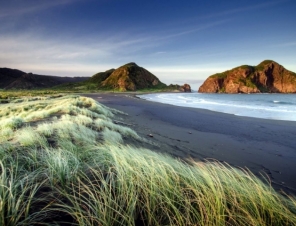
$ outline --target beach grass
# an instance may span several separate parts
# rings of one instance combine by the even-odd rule
[[[107,107],[89,98],[77,96],[51,96],[22,99],[14,103],[0,104],[0,225],[197,225],[296,225],[296,198],[277,193],[269,183],[268,178],[264,181],[260,180],[247,169],[235,168],[227,164],[214,161],[198,162],[191,160],[184,161],[146,149],[144,140],[134,130],[114,123],[125,113]],[[132,141],[144,141],[142,146],[134,146]]]

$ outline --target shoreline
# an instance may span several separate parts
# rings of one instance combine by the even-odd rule
[[[288,121],[296,121],[295,112],[296,114],[296,108],[293,106],[287,110],[287,104],[295,105],[291,99],[295,97],[288,94],[285,95],[290,95],[284,99],[277,94],[274,98],[267,94],[267,99],[262,100],[259,96],[263,94],[245,95],[231,94],[227,94],[189,93],[180,93],[181,96],[179,96],[174,93],[169,93],[162,97],[163,93],[153,93],[149,94],[138,94],[134,96],[150,101],[182,107],[203,109],[220,113],[224,113],[241,117],[247,117],[271,120]],[[234,99],[231,97],[229,100],[230,95],[234,95]],[[197,107],[196,101],[200,102]],[[224,96],[221,100],[219,96]],[[244,100],[245,104],[240,102]],[[252,96],[252,99],[248,99],[248,98]],[[273,102],[273,105],[269,104]],[[214,96],[213,100],[211,97]],[[261,105],[263,103],[266,105]]]
[[[126,123],[141,136],[152,142],[158,144],[152,150],[163,153],[165,153],[184,160],[192,159],[196,161],[201,161],[214,159],[221,162],[225,162],[233,166],[241,168],[247,168],[257,176],[264,174],[270,178],[272,186],[277,190],[296,196],[296,166],[295,162],[296,158],[296,142],[295,138],[296,134],[296,122],[292,121],[273,120],[254,118],[239,116],[202,109],[183,107],[149,101],[140,98],[130,94],[106,93],[97,93],[93,94],[80,94],[84,96],[90,97],[107,106],[124,112],[128,114],[127,116],[122,116],[122,122]],[[150,133],[152,137],[148,136]]]

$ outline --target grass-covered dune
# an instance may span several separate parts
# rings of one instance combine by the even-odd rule
[[[114,123],[120,121],[120,115],[124,113],[106,107],[89,98],[74,96],[40,97],[17,99],[7,104],[0,105],[0,225],[164,225],[296,225],[296,203],[295,198],[279,195],[267,183],[263,183],[247,170],[233,168],[228,165],[215,162],[197,162],[185,163],[168,156],[162,155],[138,146],[132,146],[133,141],[139,144],[147,142],[131,129]]]

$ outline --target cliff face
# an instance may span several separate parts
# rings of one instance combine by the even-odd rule
[[[285,69],[284,67],[277,63],[269,60],[265,60],[256,66],[250,66],[246,65],[235,68],[231,70],[216,74],[209,77],[199,88],[198,92],[205,93],[272,93],[296,93],[296,75],[295,73]]]
[[[105,80],[101,82],[100,86],[104,88],[115,89],[117,89],[121,91],[134,91],[139,89],[154,88],[162,88],[166,87],[166,85],[160,82],[160,80],[154,75],[145,69],[141,67],[134,63],[131,63],[124,65],[113,71]]]

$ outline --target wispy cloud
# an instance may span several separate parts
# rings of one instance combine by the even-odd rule
[[[243,55],[256,55],[246,42],[238,49],[234,42],[229,45],[225,42],[217,47],[213,41],[199,43],[193,38],[190,43],[185,43],[191,37],[206,33],[205,29],[211,31],[232,23],[237,14],[262,8],[271,7],[290,0],[274,1],[233,9],[199,17],[194,17],[191,21],[182,16],[177,21],[177,25],[172,23],[168,26],[161,22],[157,28],[150,26],[144,28],[131,27],[113,30],[95,29],[91,28],[91,32],[80,32],[75,33],[72,29],[60,30],[55,36],[46,34],[53,34],[48,27],[34,25],[19,29],[23,15],[32,14],[56,7],[86,0],[57,0],[45,1],[27,0],[22,2],[18,0],[12,0],[7,3],[0,3],[0,20],[5,21],[0,24],[0,32],[3,31],[0,37],[0,67],[11,67],[38,73],[60,75],[91,75],[99,71],[103,71],[130,61],[142,62],[149,65],[142,65],[158,76],[163,76],[164,80],[172,81],[173,76],[196,78],[188,83],[199,81],[211,74],[229,69],[227,61],[241,59]],[[296,46],[296,42],[279,43],[278,47],[289,46]],[[206,65],[207,62],[214,63],[216,58],[223,65]],[[15,23],[19,25],[9,29],[10,23]],[[13,3],[17,1],[19,2],[15,8]],[[160,65],[165,67],[158,67]]]
[[[144,48],[150,48],[146,46],[152,45],[147,38],[139,38],[114,37],[110,36],[110,38],[94,37],[87,37],[84,39],[72,40],[66,41],[70,37],[49,38],[33,33],[26,32],[16,36],[13,34],[8,34],[0,36],[0,67],[9,67],[32,71],[35,69],[40,72],[62,75],[67,75],[75,71],[76,75],[89,75],[99,71],[103,71],[121,65],[115,65],[118,63],[127,63],[122,61],[128,56],[131,61],[134,54]],[[81,68],[78,71],[77,67]]]
[[[192,85],[193,84],[200,84],[204,82],[204,79],[187,79],[185,80],[174,80],[173,82],[177,83],[178,84],[183,84],[184,82],[188,83]]]
[[[167,67],[149,67],[151,71],[156,71],[160,73],[164,73],[162,72],[169,73],[173,73],[171,72],[178,73],[180,72],[185,73],[189,73],[206,72],[214,72],[218,70],[218,71],[225,70],[225,68],[219,68],[207,67],[203,67],[181,66],[171,66]]]
[[[273,45],[272,47],[287,47],[296,46],[296,42],[287,42],[285,43],[281,43]]]
[[[25,14],[28,14],[38,12],[50,8],[73,3],[82,0],[52,0],[50,1],[44,1],[37,3],[35,2],[37,1],[25,1],[20,5],[18,0],[18,4],[15,4],[17,3],[13,1],[9,2],[12,4],[4,6],[2,4],[0,11],[0,18],[10,17],[21,16]]]
[[[192,28],[192,27],[185,30],[181,30],[173,32],[170,32],[166,31],[166,34],[168,35],[159,36],[157,39],[159,40],[175,38],[175,37],[187,35],[193,33],[194,33],[208,29],[218,26],[227,22],[231,20],[227,19],[226,20],[222,20],[209,23],[205,24],[195,26],[197,27]],[[167,34],[168,33],[170,34]]]
[[[201,17],[204,18],[211,18],[221,16],[230,15],[242,12],[258,9],[270,7],[278,4],[290,1],[292,0],[277,0],[275,1],[269,1],[265,3],[255,4],[245,7],[237,8],[220,12],[218,13],[211,14]]]

